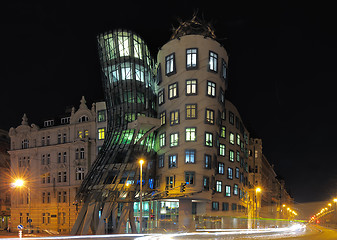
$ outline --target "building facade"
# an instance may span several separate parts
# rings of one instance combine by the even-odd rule
[[[72,108],[71,112],[59,118],[51,118],[43,122],[42,128],[34,124],[29,125],[26,115],[24,115],[20,126],[10,129],[9,133],[11,141],[10,155],[13,181],[20,179],[24,180],[24,186],[12,189],[11,212],[11,225],[14,231],[19,224],[24,225],[25,229],[29,228],[35,231],[48,230],[62,233],[70,231],[76,219],[79,209],[78,205],[74,200],[78,189],[88,170],[95,158],[101,142],[104,137],[104,124],[106,117],[101,115],[106,113],[102,107],[97,111],[94,104],[90,110],[86,104],[84,97],[82,97],[79,109]]]
[[[10,140],[8,134],[8,132],[0,129],[0,230],[4,230],[8,228],[8,226],[10,218],[10,205],[11,207],[10,200],[10,181],[9,183],[10,175],[10,158],[8,153]]]

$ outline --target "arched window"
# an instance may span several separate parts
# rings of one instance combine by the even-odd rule
[[[87,122],[89,120],[88,116],[84,115],[79,118],[79,122]]]
[[[84,178],[84,168],[82,167],[77,167],[76,170],[76,180],[83,180]]]
[[[25,149],[29,147],[29,140],[28,139],[24,139],[23,141],[22,139],[22,149]]]

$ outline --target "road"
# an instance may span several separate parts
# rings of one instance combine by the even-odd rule
[[[147,234],[143,235],[139,234],[122,234],[108,235],[68,236],[63,236],[47,237],[43,236],[39,237],[32,237],[23,236],[24,239],[31,239],[62,240],[68,239],[81,240],[103,240],[107,239],[116,240],[199,240],[245,240],[249,239],[262,240],[277,240],[281,239],[294,240],[337,240],[337,230],[328,229],[320,226],[313,226],[309,225],[305,227],[300,225],[289,228],[262,229],[256,230],[255,229],[249,230],[237,230],[233,229],[227,230],[205,231],[201,231],[194,233],[157,234]],[[9,237],[2,235],[0,238],[1,240],[10,239],[8,240],[20,239],[13,236],[13,235]]]

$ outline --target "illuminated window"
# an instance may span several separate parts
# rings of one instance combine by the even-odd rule
[[[145,76],[144,77],[145,73],[145,68],[143,66],[136,64],[135,67],[135,74],[136,80],[143,82],[144,82]]]
[[[216,183],[216,192],[220,192],[218,193],[222,192],[222,181],[217,180]]]
[[[187,71],[189,69],[193,69],[197,68],[197,61],[198,49],[194,48],[190,48],[192,49],[186,49],[186,67]]]
[[[230,144],[234,145],[235,143],[235,137],[234,133],[230,132],[229,137]]]
[[[229,150],[229,161],[234,162],[234,151],[233,150]]]
[[[205,132],[205,145],[211,147],[213,146],[213,134],[208,132]]]
[[[186,80],[186,95],[196,95],[197,93],[197,80],[195,79],[188,79],[190,80]]]
[[[240,140],[240,136],[237,132],[236,137],[237,135],[237,145],[240,146],[241,141]]]
[[[236,184],[234,184],[233,191],[233,195],[238,195],[238,185]]]
[[[106,120],[106,110],[101,110],[97,112],[97,118],[98,122],[105,122]]]
[[[220,137],[222,138],[226,138],[226,127],[225,126],[221,126],[220,131]]]
[[[217,67],[218,61],[218,55],[215,53],[211,51],[209,53],[209,62],[208,66],[210,71],[217,72],[218,70],[217,71],[218,65]]]
[[[219,144],[219,155],[221,156],[225,156],[226,146],[223,144]]]
[[[229,179],[233,179],[233,169],[229,167],[228,166],[227,173],[227,178]]]
[[[208,81],[207,82],[207,95],[213,97],[217,96],[216,95],[216,84],[214,82]]]
[[[206,115],[205,118],[205,123],[212,124],[214,124],[214,110],[208,109],[206,109],[205,114]]]
[[[132,68],[130,63],[126,62],[122,63],[121,64],[121,79],[123,80],[127,80],[132,79]]]
[[[137,37],[139,36],[133,35],[134,55],[135,58],[139,58],[142,59],[142,42],[141,38]]]
[[[239,168],[236,168],[235,171],[235,178],[239,179],[240,177],[240,172]]]
[[[204,176],[203,179],[203,190],[208,191],[209,191],[209,177]]]
[[[170,147],[173,147],[178,146],[179,142],[179,134],[177,133],[174,133],[170,134]]]
[[[178,96],[178,83],[174,83],[168,86],[168,95],[169,99],[177,98]]]
[[[177,166],[177,156],[176,154],[174,155],[169,155],[168,168],[178,167]]]
[[[125,32],[119,32],[118,35],[118,40],[117,38],[118,44],[119,54],[121,57],[124,56],[128,56],[130,55],[129,40],[130,34]]]
[[[191,128],[186,128],[185,133],[185,141],[196,141],[196,128],[194,127],[189,127]]]
[[[218,162],[218,174],[224,174],[224,163]]]
[[[197,118],[197,104],[186,104],[186,119],[193,119]]]
[[[236,158],[237,162],[240,162],[240,152],[238,150],[236,153]]]
[[[173,188],[174,182],[174,176],[170,176],[166,177],[166,188]]]
[[[179,124],[179,110],[175,110],[175,111],[170,112],[170,125],[174,125]]]
[[[185,151],[185,163],[195,163],[196,151],[197,150],[192,149],[188,149],[186,150]]]
[[[230,197],[231,195],[231,186],[227,185],[226,184],[225,191],[225,195],[226,197]]]
[[[79,139],[80,138],[83,138],[83,132],[82,131],[78,131],[77,135]]]
[[[99,128],[98,131],[98,139],[100,140],[104,140],[105,138],[105,128]]]
[[[164,89],[160,91],[159,90],[158,97],[158,104],[161,105],[165,102],[164,95]]]
[[[176,70],[175,69],[175,54],[173,53],[165,57],[165,68],[166,66],[165,71],[166,75],[169,75],[167,76],[174,74]]]
[[[194,184],[195,172],[185,172],[185,182],[188,184]]]
[[[117,66],[113,65],[112,67],[111,65],[109,72],[110,70],[110,81],[112,80],[113,82],[117,82],[119,79],[119,71]]]
[[[166,133],[164,132],[165,133],[161,133],[159,136],[159,146],[162,147],[166,145]]]
[[[166,111],[160,113],[160,117],[161,125],[165,125],[166,123]]]

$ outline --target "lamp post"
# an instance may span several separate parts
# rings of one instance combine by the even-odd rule
[[[337,224],[337,198],[335,198],[333,200],[334,204],[334,208],[335,218],[335,222],[336,220],[335,224]]]
[[[140,231],[138,232],[142,233],[142,220],[143,222],[142,213],[142,166],[144,162],[143,158],[142,160],[141,158],[139,162],[140,166],[140,209],[139,207],[140,211]]]
[[[258,206],[260,209],[260,204],[258,204],[259,198],[258,199],[258,194],[262,191],[260,187],[258,187],[255,189],[256,195],[255,193],[256,207],[256,226],[254,227],[258,228],[259,223],[258,221],[259,215],[259,211]]]
[[[30,232],[31,226],[31,191],[30,187],[27,187],[26,185],[28,192],[28,233],[32,233]],[[13,183],[14,187],[18,187],[20,188],[24,186],[25,186],[25,181],[21,179],[18,179]]]

